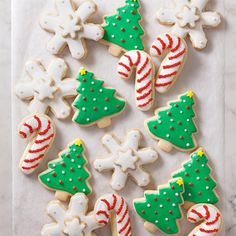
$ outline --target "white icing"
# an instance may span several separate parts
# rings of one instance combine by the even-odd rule
[[[150,57],[146,52],[138,50],[131,50],[133,51],[126,52],[120,59],[117,65],[117,71],[119,75],[122,79],[126,79],[130,77],[134,68],[136,67],[136,75],[135,79],[136,81],[135,86],[135,90],[136,104],[139,110],[145,111],[149,110],[152,106],[154,101],[154,74],[155,76],[154,66],[152,61]],[[138,55],[140,55],[140,61],[138,56]],[[149,85],[147,86],[144,85]]]
[[[65,78],[68,68],[64,60],[60,59],[54,59],[47,69],[44,68],[41,63],[35,61],[31,61],[26,64],[26,70],[28,77],[24,81],[20,81],[16,86],[15,91],[17,96],[22,100],[29,100],[30,102],[28,109],[30,113],[47,113],[50,109],[58,119],[64,119],[68,117],[70,113],[71,109],[69,105],[63,100],[68,97],[76,96],[76,92],[77,82],[75,79],[69,79]]]
[[[45,154],[47,153],[51,146],[54,140],[56,131],[53,122],[48,116],[40,114],[36,114],[34,115],[30,115],[23,119],[18,128],[18,131],[19,135],[23,138],[30,138],[29,144],[27,146],[22,156],[20,163],[20,167],[23,173],[28,175],[29,174],[33,173],[38,167],[40,163],[44,158]],[[50,122],[50,130],[49,128],[47,132],[41,134],[40,132],[45,131],[48,126]],[[38,125],[40,125],[35,117],[35,116],[40,120],[41,126]],[[44,139],[46,139],[46,140],[40,143],[36,142]],[[31,133],[29,128],[30,126],[33,131],[33,133]],[[34,150],[34,152],[29,152],[29,150]],[[46,147],[45,150],[43,147]],[[42,149],[43,148],[43,150],[39,150]]]
[[[197,204],[190,208],[187,214],[187,216],[188,220],[192,223],[197,223],[204,220],[204,222],[199,225],[194,229],[192,231],[189,235],[190,236],[194,236],[192,235],[199,236],[210,236],[219,235],[222,225],[222,219],[221,212],[214,206],[210,204]],[[207,212],[204,206],[208,209],[209,213],[209,218],[207,218]],[[196,212],[200,213],[203,216],[201,217],[195,213]],[[214,231],[216,230],[217,232]]]
[[[52,201],[48,204],[47,211],[48,215],[56,222],[49,224],[45,224],[41,232],[41,236],[58,236],[62,235],[64,236],[63,232],[71,236],[93,236],[92,231],[103,226],[100,224],[98,224],[93,214],[87,214],[88,206],[88,198],[84,195],[86,194],[78,193],[71,197],[71,199],[68,208],[64,206],[58,201]]]
[[[61,52],[66,45],[68,45],[71,54],[75,59],[80,59],[86,55],[87,50],[83,39],[89,39],[97,41],[102,38],[104,33],[102,27],[96,24],[88,23],[87,22],[92,15],[96,12],[96,4],[92,0],[88,0],[84,2],[79,6],[72,0],[55,0],[56,3],[57,15],[48,14],[43,16],[40,21],[41,27],[46,30],[55,34],[49,42],[47,46],[48,50],[53,54],[57,54]]]
[[[128,132],[126,139],[122,144],[116,138],[109,134],[104,136],[102,140],[103,145],[109,150],[110,154],[107,158],[95,160],[94,165],[96,169],[100,172],[104,170],[113,170],[111,185],[114,190],[120,190],[125,187],[126,180],[130,174],[139,186],[146,186],[149,182],[149,174],[142,170],[142,165],[152,163],[157,160],[158,156],[157,152],[154,149],[150,148],[139,149],[139,145],[141,134],[139,130],[132,130]]]
[[[207,44],[207,39],[203,30],[205,26],[211,27],[215,27],[219,25],[221,21],[220,13],[209,11],[205,11],[206,6],[209,0],[174,0],[175,4],[175,7],[170,9],[171,8],[165,9],[160,9],[157,14],[157,17],[160,22],[164,24],[169,24],[173,25],[172,30],[173,33],[181,37],[186,37],[189,33],[189,35],[194,47],[198,49],[204,49]]]

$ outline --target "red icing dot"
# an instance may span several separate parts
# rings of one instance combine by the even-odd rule
[[[190,108],[190,106],[186,106],[186,109],[189,110]]]
[[[125,28],[121,28],[121,31],[124,32],[125,30]]]
[[[165,199],[169,202],[170,200],[170,198]]]
[[[117,105],[116,108],[120,108],[120,105]]]
[[[126,41],[123,39],[121,39],[121,42],[124,43]]]
[[[131,14],[133,14],[134,16],[135,12],[134,9],[133,11],[132,9]]]
[[[121,20],[121,17],[119,16],[117,16],[117,20]]]
[[[94,92],[94,89],[90,89],[91,92]]]
[[[189,176],[189,174],[187,173],[185,173],[185,176]]]
[[[73,190],[76,191],[77,189],[76,185],[75,187],[74,185]]]
[[[166,229],[169,231],[172,229],[169,227]]]
[[[179,105],[177,104],[175,104],[175,107],[179,107]]]
[[[109,98],[105,98],[105,101],[109,101]]]
[[[192,187],[193,185],[194,184],[190,182],[189,185],[190,186]]]
[[[97,107],[94,107],[93,110],[96,111],[98,110]]]
[[[202,194],[202,192],[198,192],[198,195],[201,196]]]
[[[171,131],[175,129],[174,128],[172,125],[170,128]]]
[[[70,154],[66,154],[66,157],[69,158],[70,156]]]
[[[63,162],[60,164],[64,167],[65,167],[65,163]]]
[[[170,187],[173,189],[175,189],[175,187],[173,186]]]
[[[172,214],[174,212],[171,210],[170,209],[169,214]]]
[[[84,77],[83,82],[86,82],[86,79]]]
[[[209,178],[207,177],[205,177],[205,180],[209,180]]]
[[[74,169],[75,168],[70,168],[70,172],[71,170],[73,173]]]
[[[198,162],[201,160],[198,158],[195,160]]]
[[[54,171],[52,174],[53,177],[56,177],[56,173]]]
[[[195,172],[198,173],[199,171],[199,169],[196,169]]]
[[[152,127],[155,129],[157,129],[157,126],[155,125]]]
[[[170,116],[172,115],[171,112],[167,112],[167,115]]]
[[[143,214],[145,214],[145,211],[143,210],[140,212]]]
[[[182,136],[180,136],[180,140],[183,140],[185,138]]]
[[[63,185],[63,181],[61,179],[59,182],[60,185]]]
[[[132,27],[134,28],[132,29],[137,30],[137,27],[135,26]]]
[[[77,158],[80,158],[82,156],[79,154],[78,153]]]
[[[178,125],[182,125],[182,121],[181,123],[179,120]]]
[[[153,213],[156,215],[159,213],[156,211]]]
[[[85,97],[83,97],[83,100],[86,101],[88,99]]]
[[[80,177],[78,177],[78,181],[81,181],[83,179]]]
[[[157,199],[155,196],[154,201],[158,201],[158,197]]]

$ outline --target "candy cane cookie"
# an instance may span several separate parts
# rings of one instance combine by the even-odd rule
[[[123,197],[120,196],[116,194],[106,194],[97,200],[94,210],[95,217],[99,224],[108,224],[109,220],[111,220],[112,224],[112,236],[131,236],[131,226],[129,213],[128,206]]]
[[[55,135],[56,131],[55,127],[52,121],[48,116],[41,114],[36,114],[25,117],[20,124],[18,129],[18,133],[20,137],[25,139],[31,137],[32,137],[22,156],[19,166],[23,173],[28,175],[34,172],[37,168],[47,152],[50,148],[54,140]]]
[[[179,76],[184,66],[185,62],[187,58],[188,49],[185,40],[179,37],[172,34],[162,34],[155,39],[151,46],[150,55],[159,57],[166,54],[166,55],[159,68],[157,75],[155,86],[157,92],[162,93],[167,92],[174,83]]]
[[[117,71],[119,75],[122,79],[126,79],[130,77],[134,68],[136,67],[136,82],[135,86],[136,98],[136,103],[139,110],[145,111],[149,110],[152,106],[154,101],[154,76],[155,72],[154,70],[154,66],[150,57],[146,52],[138,50],[134,50],[126,53],[121,57],[118,63],[117,70]]]
[[[187,214],[187,218],[189,222],[194,223],[200,222],[201,221],[205,221],[199,225],[194,229],[192,231],[188,236],[214,236],[218,235],[221,230],[223,222],[221,212],[214,206],[210,204],[197,204],[190,208]]]

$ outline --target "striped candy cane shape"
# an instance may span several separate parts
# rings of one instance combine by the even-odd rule
[[[136,67],[136,81],[135,85],[136,97],[136,102],[137,106],[140,110],[145,111],[149,110],[152,106],[154,101],[154,74],[155,74],[154,70],[154,66],[150,57],[146,52],[137,50],[133,50],[133,51],[126,52],[120,59],[118,63],[117,70],[117,71],[119,75],[122,79],[126,79],[130,77],[132,73],[133,68]]]
[[[164,53],[168,53],[162,62],[158,71],[155,85],[157,92],[162,93],[163,93],[167,92],[174,83],[178,77],[182,70],[186,60],[187,56],[188,49],[185,40],[177,36],[170,34],[163,34],[159,36],[158,36],[155,40],[151,46],[150,53],[152,56],[156,56],[161,57]]]
[[[112,235],[115,236],[131,236],[131,229],[130,218],[128,208],[128,206],[123,197],[120,196],[116,194],[107,194],[98,199],[95,205],[94,212],[96,220],[101,224],[108,224],[110,218],[111,222],[114,222],[113,217],[115,217],[116,223],[116,225],[112,225]]]
[[[34,115],[30,115],[23,119],[18,128],[18,132],[21,138],[27,138],[32,137],[24,152],[20,162],[20,168],[24,174],[30,174],[34,172],[37,168],[52,144],[55,136],[55,127],[52,121],[48,116],[41,114],[36,114]]]
[[[214,206],[210,204],[197,204],[190,208],[187,214],[187,219],[192,223],[196,223],[204,220],[204,222],[196,227],[188,236],[207,236],[207,235],[211,236],[218,235],[221,229],[222,225],[222,217],[220,211]]]

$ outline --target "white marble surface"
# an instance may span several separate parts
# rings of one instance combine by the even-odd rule
[[[236,198],[235,171],[232,170],[235,165],[235,152],[234,148],[236,129],[235,120],[236,114],[235,95],[236,83],[234,76],[236,65],[234,57],[235,47],[235,40],[234,35],[236,32],[234,25],[236,22],[236,5],[234,0],[226,0],[222,2],[212,4],[215,8],[219,9],[226,18],[224,25],[218,31],[213,31],[208,34],[210,38],[210,48],[201,56],[191,49],[190,55],[204,71],[201,62],[208,59],[210,53],[214,54],[214,58],[218,58],[208,77],[203,78],[204,72],[194,72],[194,76],[199,79],[198,84],[188,84],[186,79],[186,89],[193,86],[201,85],[201,96],[210,89],[213,94],[211,101],[213,105],[216,100],[223,105],[218,107],[218,113],[220,120],[221,114],[224,110],[223,104],[224,102],[224,92],[224,83],[220,84],[221,87],[214,86],[204,87],[205,79],[209,79],[212,75],[212,83],[217,80],[225,79],[225,132],[226,136],[225,143],[225,147],[218,148],[213,146],[216,144],[223,146],[224,134],[224,123],[219,127],[214,128],[206,121],[210,114],[204,109],[201,98],[200,100],[200,122],[199,127],[201,131],[199,138],[204,147],[211,153],[211,158],[218,161],[214,169],[221,186],[219,190],[222,195],[222,189],[224,193],[222,204],[220,206],[224,211],[226,221],[225,228],[225,235],[232,236],[236,235]],[[10,81],[9,77],[10,65],[9,61],[10,41],[8,36],[7,40],[1,39],[2,50],[0,55],[6,55],[1,58],[1,70],[2,74],[1,87],[3,91],[1,94],[1,107],[8,109],[6,113],[7,117],[1,118],[1,131],[4,135],[4,139],[1,143],[5,150],[1,159],[2,169],[0,178],[2,182],[3,188],[1,192],[0,231],[1,235],[10,235],[11,216],[10,211],[11,196],[10,189],[11,178],[10,167],[10,161],[4,162],[6,157],[10,160],[10,135],[7,139],[5,134],[10,134],[9,129],[6,121],[10,119],[9,106],[9,94],[5,88],[10,88]],[[15,194],[22,194],[22,197],[16,198],[14,204],[20,211],[15,208],[15,218],[17,223],[14,228],[13,235],[40,235],[34,231],[42,224],[41,220],[35,219],[29,232],[32,233],[25,233],[23,224],[19,224],[22,220],[22,216],[33,219],[33,217],[26,214],[31,213],[27,207],[19,204],[23,201],[24,193],[15,188]],[[22,73],[22,66],[24,62],[30,54],[32,46],[28,42],[21,47],[17,47],[22,49],[13,53],[17,59],[17,66],[15,67],[15,75]],[[0,4],[1,28],[8,33],[10,28],[9,13],[9,6],[8,1],[2,0]],[[43,201],[39,202],[41,206],[45,206],[45,200],[51,200],[53,195],[45,191],[41,186],[37,186],[34,191],[39,191],[43,196]],[[168,177],[169,173],[164,174],[162,169],[166,168],[165,164],[159,162],[158,169],[164,176],[162,178],[164,182]],[[19,108],[20,102],[14,99],[14,104],[17,104],[18,109],[14,110],[13,114],[18,111],[20,116],[24,115],[23,108]],[[55,149],[60,149],[66,144],[66,140],[61,140]],[[190,65],[184,75],[187,77],[195,67]],[[173,97],[179,92],[183,90],[179,84],[174,93],[169,97]],[[32,187],[27,184],[23,178],[19,178],[19,183],[28,185],[23,187]],[[217,139],[212,138],[216,143],[210,142],[215,131],[219,135]],[[23,147],[22,142],[18,141],[15,145],[22,149]],[[14,119],[13,128],[15,130],[15,125],[21,118]],[[204,129],[212,129],[212,133],[209,136]],[[161,162],[166,161],[165,155],[161,153]],[[142,191],[138,190],[135,196],[142,196]],[[42,209],[36,209],[35,217],[38,212],[43,213]],[[159,176],[155,180],[155,184],[160,183]],[[119,129],[118,122],[114,125],[115,129]],[[177,159],[179,153],[175,153],[173,158]],[[98,74],[102,74],[102,70],[96,70]],[[30,192],[28,191],[27,195],[31,201]],[[94,173],[95,177],[101,177],[101,175]],[[13,164],[13,169],[17,172],[17,168]],[[6,215],[2,216],[3,212],[10,212]],[[23,43],[24,36],[18,44]],[[14,172],[16,178],[21,176]],[[85,136],[82,130],[79,135]],[[40,215],[43,219],[48,221],[47,218]],[[163,100],[169,100],[167,95]],[[221,155],[215,154],[220,150]],[[173,169],[177,162],[172,164]],[[105,54],[107,50],[101,49]],[[74,137],[69,137],[69,142]],[[27,10],[32,9],[28,5]],[[141,225],[141,219],[137,222]],[[218,48],[220,52],[214,51]],[[92,64],[88,66],[92,69]],[[108,82],[112,85],[112,80]],[[99,137],[103,133],[99,132]],[[3,204],[4,199],[7,203]],[[58,126],[63,127],[61,123]],[[14,157],[16,161],[19,158]],[[207,112],[202,115],[203,111]],[[107,178],[103,179],[107,182]],[[38,50],[38,55],[41,55]],[[89,63],[90,58],[86,63]],[[29,222],[25,221],[26,225]],[[127,122],[127,129],[129,127]]]

